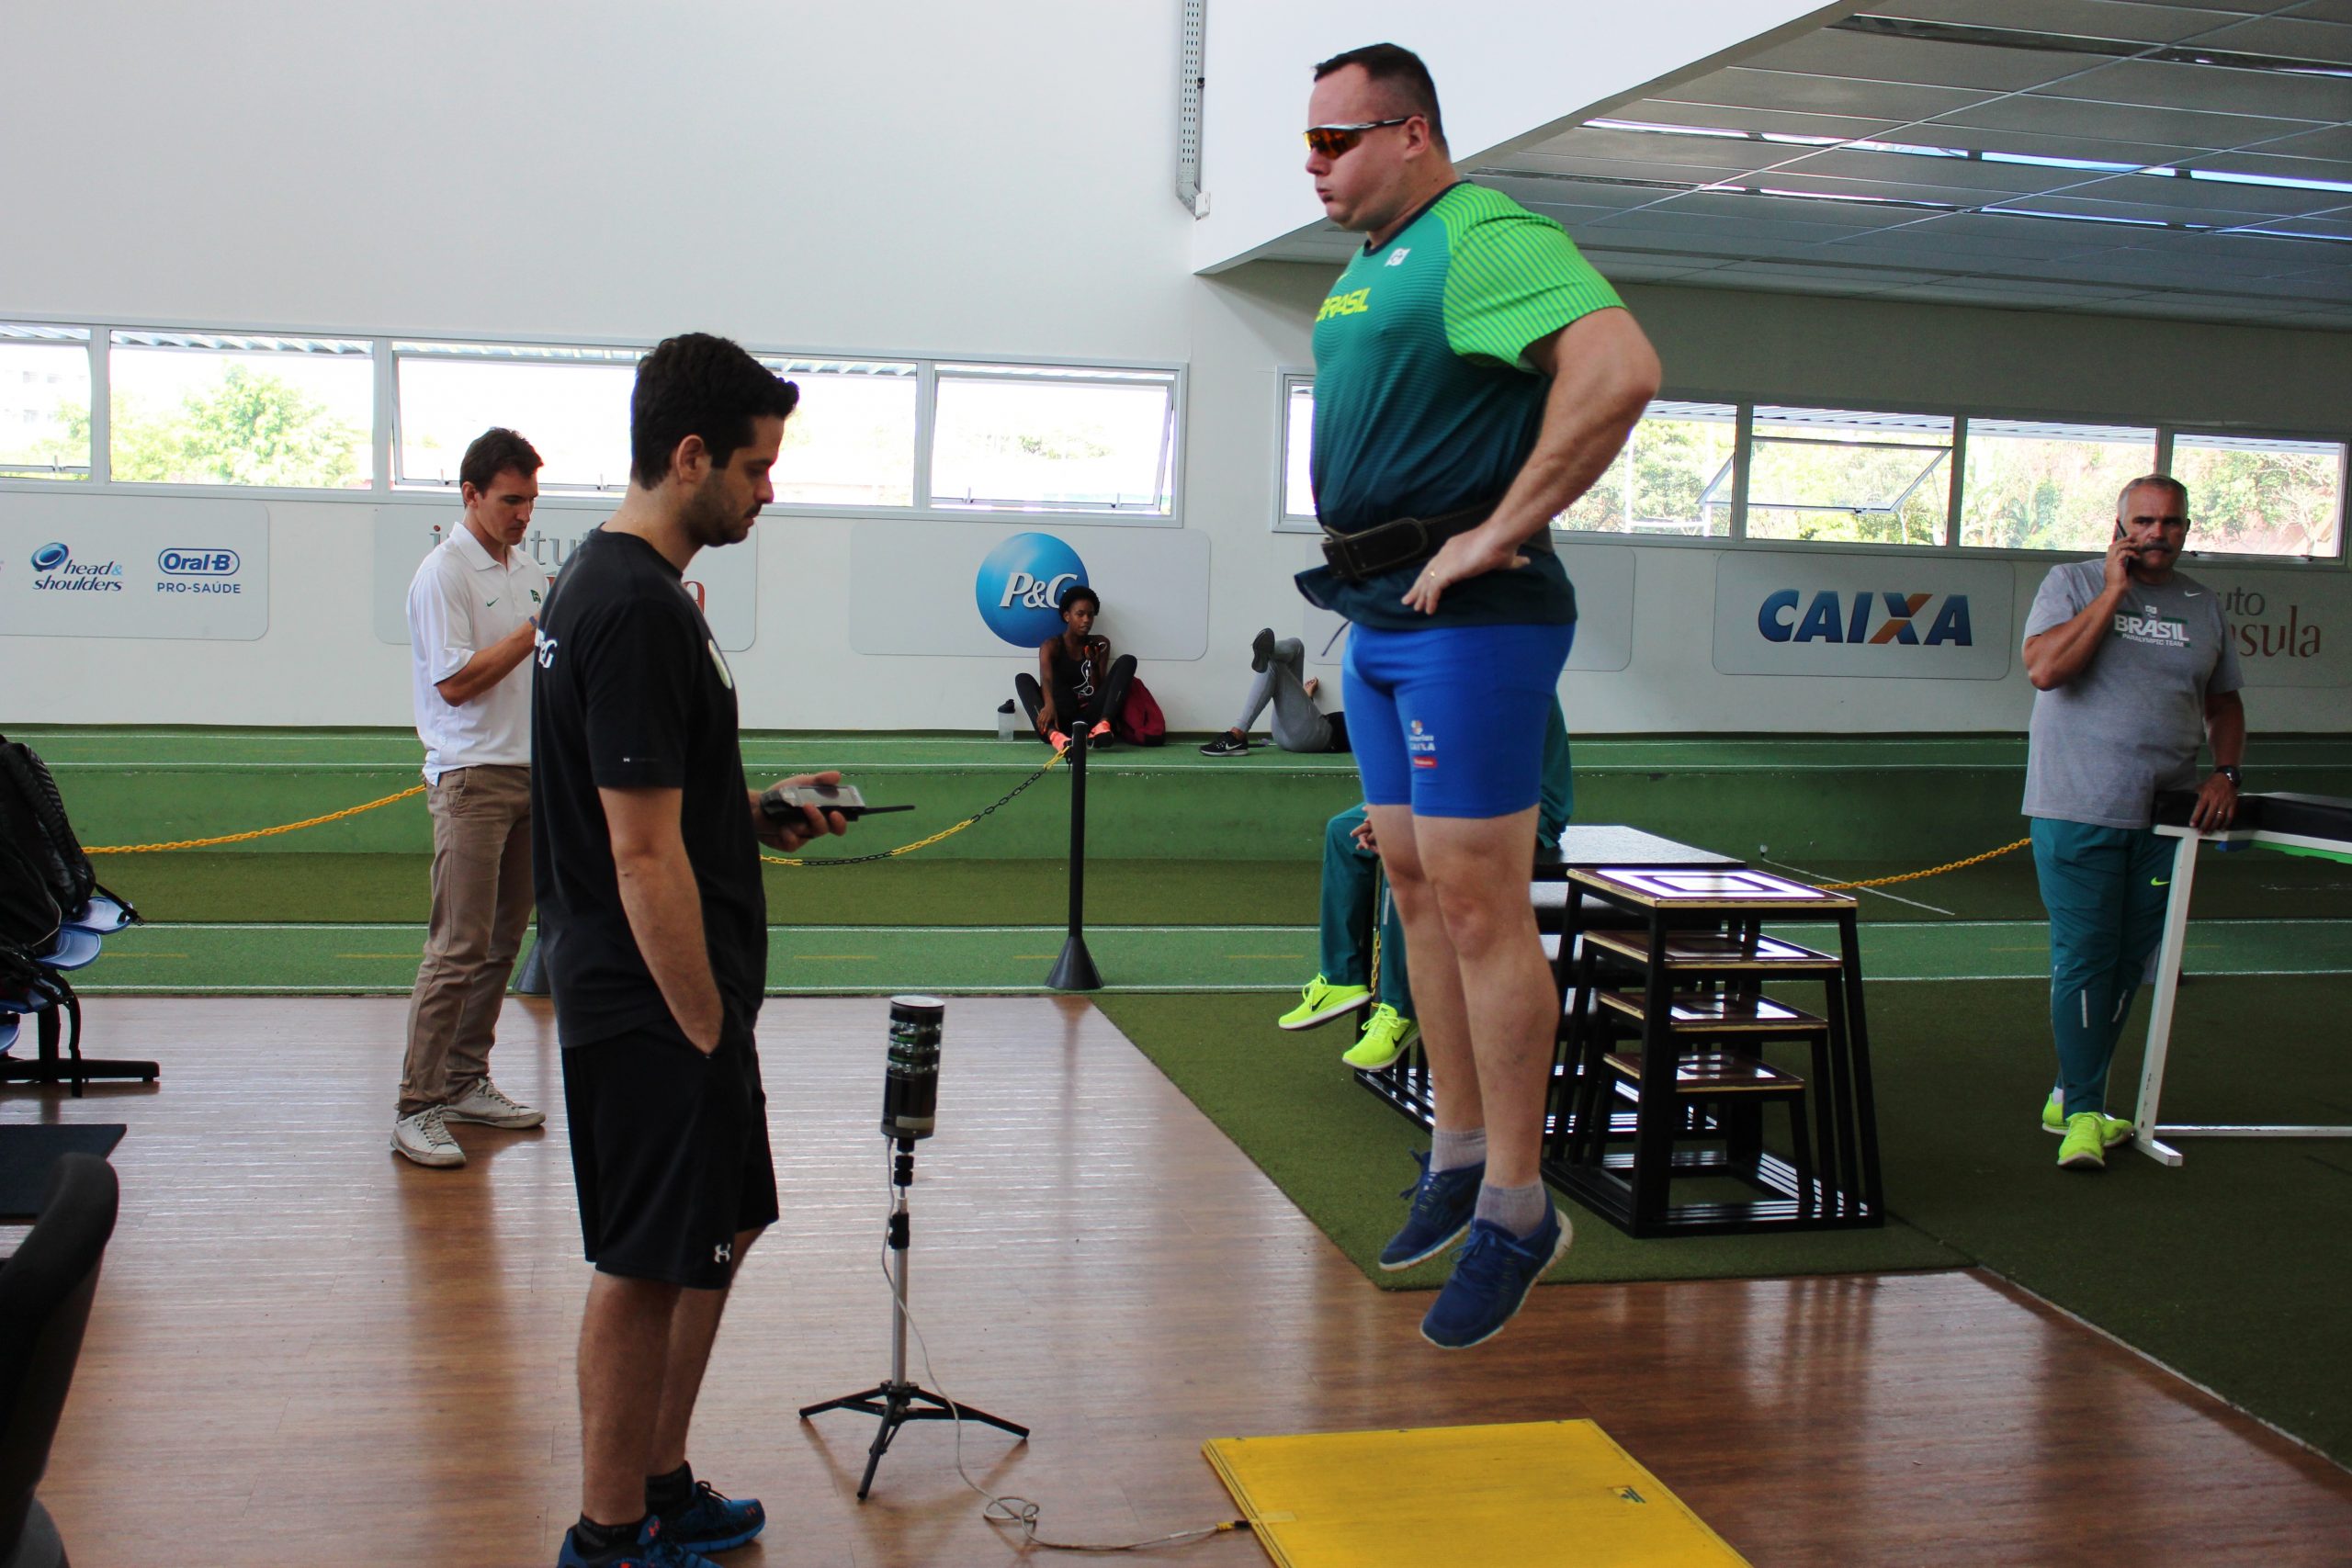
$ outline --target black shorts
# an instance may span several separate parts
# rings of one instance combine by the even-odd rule
[[[707,1056],[668,1031],[639,1031],[561,1051],[566,1105],[586,1258],[603,1272],[703,1289],[723,1289],[729,1281],[737,1233],[761,1229],[778,1218],[779,1209],[757,1053],[749,1033],[730,1028],[719,1048]]]

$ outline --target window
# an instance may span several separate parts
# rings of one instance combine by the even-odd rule
[[[1313,382],[1310,377],[1290,375],[1283,377],[1283,430],[1282,523],[1317,526],[1317,518],[1311,476],[1313,414]]]
[[[0,322],[0,477],[86,480],[91,461],[89,334],[87,329]]]
[[[365,340],[257,337],[116,330],[109,353],[110,476],[118,481],[338,489],[368,488],[373,482],[373,345]]]
[[[1730,534],[1732,470],[1737,411],[1733,405],[1653,400],[1608,471],[1554,524],[1566,530],[1724,537]]]
[[[1943,544],[1948,515],[1950,452],[1954,422],[1941,416],[1760,406],[1755,409],[1749,466],[1747,536],[1754,538],[1932,546]]]
[[[1008,511],[1125,511],[1161,516],[1172,515],[1175,426],[1174,372],[944,364],[938,368],[931,470],[931,504],[939,509]]]
[[[464,451],[483,432],[497,425],[514,429],[532,444],[544,462],[538,479],[545,490],[616,491],[627,489],[629,468],[629,398],[641,349],[398,342],[393,344],[397,382],[395,483],[456,489]]]
[[[763,363],[798,386],[801,397],[786,425],[783,447],[774,478],[777,502],[787,504],[906,507],[913,505],[919,377],[916,364],[763,359]]]
[[[2117,500],[2125,482],[2154,470],[2156,432],[2148,428],[1973,419],[1967,422],[1960,543],[1968,547],[2100,552],[2110,536]]]
[[[2188,488],[2192,527],[2187,547],[2192,551],[2333,558],[2339,550],[2346,470],[2346,447],[2336,443],[2182,434],[2174,440],[2170,472]]]

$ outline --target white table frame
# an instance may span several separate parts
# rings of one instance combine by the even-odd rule
[[[2178,1167],[2185,1156],[2163,1139],[2193,1137],[2352,1138],[2352,1126],[2257,1124],[2162,1124],[2159,1111],[2199,847],[2205,839],[2229,845],[2259,844],[2315,849],[2341,855],[2349,846],[2344,840],[2238,828],[2205,834],[2188,826],[2157,825],[2153,831],[2177,840],[2156,973],[2154,998],[2134,1122],[2133,1146],[2167,1167]]]

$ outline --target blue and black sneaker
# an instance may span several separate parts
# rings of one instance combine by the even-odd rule
[[[1574,1235],[1569,1221],[1555,1207],[1548,1209],[1544,1224],[1533,1235],[1521,1239],[1489,1220],[1473,1220],[1468,1239],[1453,1273],[1424,1318],[1420,1330],[1425,1339],[1442,1348],[1467,1348],[1498,1334],[1521,1309],[1530,1290],[1549,1267],[1567,1251]]]
[[[556,1568],[719,1568],[712,1561],[671,1538],[659,1517],[648,1517],[642,1527],[636,1544],[617,1557],[590,1557],[579,1545],[576,1529],[566,1531]]]
[[[1430,1171],[1429,1153],[1414,1152],[1423,1172],[1416,1184],[1399,1194],[1412,1200],[1405,1225],[1384,1246],[1377,1261],[1384,1270],[1394,1271],[1408,1269],[1439,1254],[1461,1238],[1471,1224],[1485,1169],[1484,1162],[1440,1172]]]
[[[659,1515],[666,1539],[691,1552],[711,1553],[731,1550],[748,1543],[763,1530],[765,1520],[763,1506],[755,1499],[732,1499],[717,1491],[707,1481],[697,1481],[691,1500],[683,1507]]]

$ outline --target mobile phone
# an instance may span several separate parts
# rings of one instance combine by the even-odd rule
[[[802,807],[812,806],[826,813],[836,814],[852,820],[871,814],[912,810],[912,805],[871,806],[866,803],[858,789],[851,785],[802,784],[798,785],[775,785],[763,792],[760,798],[763,814],[772,821],[806,820]]]

